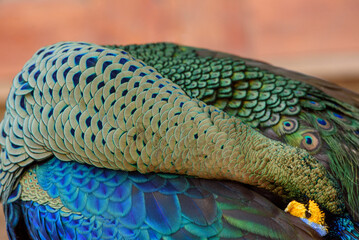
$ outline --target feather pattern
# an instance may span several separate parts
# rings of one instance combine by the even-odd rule
[[[331,172],[339,179],[346,199],[347,207],[354,218],[358,220],[359,201],[357,197],[359,193],[359,155],[357,148],[359,141],[358,135],[359,129],[359,109],[358,103],[359,95],[319,79],[272,66],[268,64],[223,53],[172,44],[161,43],[159,44],[122,46],[126,50],[153,66],[162,74],[181,86],[189,96],[200,99],[209,104],[213,104],[231,115],[238,117],[270,138],[281,141],[293,146],[305,149],[314,156]]]
[[[299,239],[319,238],[316,232],[300,220],[285,213],[278,207],[293,199],[301,200],[314,199],[329,215],[329,238],[357,239],[359,218],[358,183],[358,95],[323,81],[275,67],[268,64],[223,53],[166,43],[122,46],[98,46],[93,44],[64,42],[40,49],[15,78],[7,102],[7,111],[0,125],[1,162],[0,169],[0,195],[5,204],[9,236],[14,239],[23,234],[18,229],[25,226],[33,239],[289,239],[295,236]]]
[[[315,231],[295,217],[285,213],[268,200],[241,184],[237,183],[199,179],[175,175],[160,176],[155,174],[149,174],[141,175],[141,182],[150,185],[159,178],[166,182],[184,182],[185,188],[177,192],[173,191],[172,184],[164,184],[158,189],[154,188],[146,189],[137,186],[139,178],[138,172],[127,172],[102,169],[101,174],[85,175],[81,178],[89,178],[97,188],[89,188],[88,185],[77,186],[65,181],[57,181],[58,176],[73,175],[83,172],[92,172],[98,168],[88,165],[84,165],[74,162],[63,162],[55,157],[50,160],[27,171],[21,182],[23,189],[21,199],[7,206],[12,207],[18,207],[10,212],[19,217],[23,217],[31,235],[35,239],[124,239],[164,239],[168,238],[181,239],[185,238],[194,239],[207,239],[220,238],[245,239],[249,236],[266,237],[273,239],[284,239],[291,234],[298,235],[298,239],[314,239],[319,237]],[[114,188],[113,196],[117,191],[121,192],[124,184],[131,194],[118,204],[102,203],[100,212],[99,207],[100,198],[95,196],[95,193],[110,186]],[[54,186],[57,190],[59,202],[55,203],[54,196],[50,196],[50,186]],[[69,202],[68,196],[72,192],[85,192],[85,197],[76,196]],[[84,207],[78,208],[75,203],[80,202],[86,203]],[[118,182],[116,175],[123,175],[124,181]],[[165,191],[168,187],[172,191]],[[129,209],[123,212],[124,207]]]

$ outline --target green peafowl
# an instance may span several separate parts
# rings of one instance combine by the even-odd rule
[[[100,46],[87,43],[63,42],[39,49],[14,79],[6,105],[6,112],[0,127],[1,160],[0,177],[0,192],[7,221],[7,229],[10,239],[321,239],[359,239],[358,155],[359,115],[358,95],[328,82],[282,69],[260,62],[218,52],[166,43],[122,46]]]

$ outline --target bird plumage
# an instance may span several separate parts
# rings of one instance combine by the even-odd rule
[[[284,142],[292,146],[303,148],[318,159],[328,170],[339,179],[343,188],[348,207],[354,217],[358,220],[359,198],[359,154],[357,150],[359,138],[359,118],[358,101],[359,95],[325,81],[319,79],[272,66],[268,64],[227,54],[220,53],[203,49],[160,43],[161,44],[123,46],[123,48],[154,67],[162,74],[183,88],[188,95],[197,98],[215,106],[240,119],[257,129],[270,138]]]
[[[164,238],[179,239],[210,239],[214,238],[233,239],[251,239],[255,236],[270,237],[274,239],[287,239],[291,236],[298,236],[298,239],[307,239],[318,238],[317,234],[297,218],[285,213],[268,200],[242,185],[231,182],[207,180],[178,175],[158,174],[140,174],[136,172],[129,172],[100,169],[95,167],[74,162],[64,162],[54,158],[27,171],[21,181],[22,191],[21,199],[25,202],[21,205],[27,227],[33,239],[160,239]]]
[[[0,127],[1,160],[0,187],[7,217],[9,235],[15,238],[18,233],[17,226],[26,226],[34,238],[50,238],[50,232],[58,230],[57,238],[78,236],[108,237],[114,234],[119,238],[165,238],[184,239],[209,238],[250,239],[255,237],[285,239],[294,234],[300,239],[319,237],[308,226],[282,212],[273,202],[279,205],[292,199],[315,199],[328,214],[335,216],[329,224],[332,238],[349,233],[355,236],[358,227],[350,218],[358,219],[358,160],[356,151],[358,123],[357,95],[342,89],[337,98],[333,95],[334,85],[325,85],[322,81],[287,71],[262,63],[216,52],[171,44],[159,44],[103,47],[84,43],[60,43],[39,50],[14,80],[7,102],[7,111]],[[205,180],[200,178],[235,180],[256,187],[218,180]],[[162,173],[181,174],[185,176],[167,175]],[[255,192],[259,192],[269,198],[264,198]],[[28,219],[37,219],[33,225]]]

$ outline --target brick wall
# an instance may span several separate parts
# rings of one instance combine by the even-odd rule
[[[38,0],[31,1],[19,0],[0,0],[0,112],[3,107],[12,79],[34,52],[42,46],[61,41],[87,41],[102,44],[118,43],[123,44],[168,41],[219,50],[262,60],[334,81],[355,91],[359,91],[359,29],[356,25],[359,21],[359,2],[355,0],[312,1],[308,0],[272,0],[269,5],[267,0],[205,0],[140,0],[136,1],[114,0],[54,0],[50,1]],[[4,228],[0,230],[0,238],[4,240]]]

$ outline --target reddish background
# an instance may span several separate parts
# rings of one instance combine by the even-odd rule
[[[308,0],[258,0],[254,1],[248,0],[139,0],[135,1],[115,0],[53,0],[49,1],[41,0],[28,1],[22,0],[0,0],[0,119],[4,108],[4,104],[12,79],[22,66],[39,47],[61,41],[86,41],[101,44],[123,44],[168,41],[218,50],[258,59],[334,81],[359,93],[359,45],[359,2],[355,0],[335,0],[331,1],[321,0],[314,1]],[[0,239],[6,239],[4,228],[0,228]],[[0,215],[0,227],[5,225]]]

